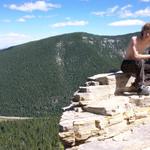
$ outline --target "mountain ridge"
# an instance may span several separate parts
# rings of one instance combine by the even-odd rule
[[[0,52],[0,84],[1,82],[0,91],[0,104],[1,102],[0,111],[0,115],[27,116],[43,116],[51,114],[59,114],[62,107],[67,105],[72,94],[78,87],[79,85],[83,84],[87,77],[96,74],[110,71],[119,69],[124,49],[129,41],[130,37],[134,34],[136,35],[137,33],[115,36],[103,36],[95,35],[83,32],[76,32],[74,33],[64,34],[26,43],[16,46],[10,47],[1,51]]]
[[[119,35],[121,34],[115,35],[103,35],[95,34],[87,32],[70,32],[72,33],[67,33],[56,35],[43,38],[36,40],[34,40],[20,44],[16,45],[13,45],[6,48],[0,49],[3,50],[8,50],[17,46],[18,46],[31,43],[34,42],[36,42],[49,39],[50,38],[60,37],[63,36],[67,35],[71,34],[69,35],[76,34],[86,34],[94,36],[105,37],[116,37],[130,35],[135,34],[139,34],[139,32],[136,32],[123,34]]]

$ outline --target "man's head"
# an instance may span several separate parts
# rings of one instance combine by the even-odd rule
[[[150,37],[150,23],[146,23],[142,28],[141,33],[141,39],[148,38],[146,37]]]

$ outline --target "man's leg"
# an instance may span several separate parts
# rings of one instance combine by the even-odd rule
[[[135,81],[132,85],[132,87],[136,88],[135,89],[135,90],[141,85],[138,85],[142,83],[140,82],[141,80],[140,71],[141,73],[141,63],[139,61],[129,60],[125,60],[122,62],[121,69],[124,73],[130,73],[132,76],[132,74],[135,75]]]
[[[137,61],[131,60],[125,60],[122,64],[121,66],[121,70],[126,73],[134,73],[136,76],[135,83],[134,81],[133,86],[136,86],[137,88],[137,93],[143,95],[148,95],[150,94],[150,90],[149,88],[145,86],[145,65],[144,60]]]
[[[136,73],[136,77],[135,84],[136,82],[138,87],[139,87],[146,84],[144,83],[145,79],[145,70],[144,72],[145,66],[145,61],[143,60],[139,60],[141,61],[136,61],[137,67]]]
[[[144,81],[146,86],[150,86],[150,60],[149,60],[145,62],[144,67],[145,81]]]
[[[145,61],[144,60],[140,60],[142,61],[139,61],[139,65],[140,67],[138,68],[141,68],[139,73],[139,77],[138,80],[139,78],[138,85],[138,89],[137,93],[141,95],[150,95],[150,89],[147,85],[146,87],[145,81],[146,77],[145,79],[145,74],[146,70],[149,71],[150,67],[150,65],[146,65]]]

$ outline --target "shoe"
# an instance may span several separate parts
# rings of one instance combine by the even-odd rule
[[[139,87],[137,91],[137,94],[140,95],[150,95],[150,86],[147,86],[143,85]]]

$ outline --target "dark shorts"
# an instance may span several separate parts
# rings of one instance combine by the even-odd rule
[[[140,86],[141,85],[145,84],[146,85],[150,85],[150,61],[138,60],[140,61],[132,60],[123,60],[122,64],[121,65],[121,70],[125,73],[129,73],[134,74],[136,78],[135,80],[136,84]]]
[[[121,67],[121,70],[125,73],[131,73],[136,74],[140,72],[138,71],[140,71],[142,66],[140,61],[130,60],[123,60]]]

